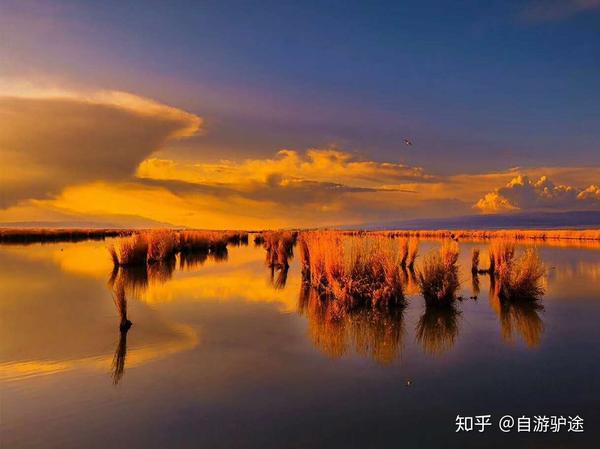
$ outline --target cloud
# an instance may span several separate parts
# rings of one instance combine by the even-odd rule
[[[428,217],[447,217],[468,214],[474,202],[481,211],[489,212],[534,208],[594,208],[600,201],[600,167],[547,167],[527,168],[531,177],[546,173],[561,184],[556,185],[544,178],[534,182],[519,175],[524,170],[519,168],[491,173],[475,173],[438,176],[402,163],[377,161],[335,148],[314,148],[304,151],[282,150],[269,157],[214,161],[182,159],[177,147],[167,149],[168,157],[159,157],[167,144],[199,132],[203,121],[195,115],[144,98],[121,92],[73,92],[33,88],[28,85],[3,85],[0,79],[0,174],[2,185],[0,192],[0,222],[109,222],[131,224],[146,222],[205,228],[249,228],[346,225]],[[584,189],[565,187],[574,184],[590,186]],[[494,187],[508,183],[502,190]]]
[[[309,149],[303,155],[294,150],[280,150],[274,158],[256,159],[247,159],[241,162],[223,161],[216,163],[183,163],[172,160],[152,158],[143,161],[138,168],[137,176],[144,179],[185,181],[192,184],[231,185],[250,188],[260,185],[267,185],[273,187],[291,187],[317,183],[325,184],[331,187],[347,187],[369,189],[393,189],[388,186],[410,181],[427,182],[434,178],[430,175],[426,175],[421,168],[408,166],[397,163],[361,160],[349,153],[335,149]]]
[[[600,9],[600,0],[539,0],[531,2],[523,11],[521,15],[525,20],[533,22],[546,22],[563,20],[578,14],[591,11],[596,9]]]
[[[495,213],[519,210],[553,210],[600,209],[600,189],[594,184],[584,189],[580,189],[566,185],[557,185],[544,175],[537,180],[533,180],[526,176],[519,175],[511,180],[506,186],[486,194],[473,206],[484,213]]]
[[[23,199],[48,197],[59,192],[68,185],[99,180],[120,180],[131,176],[140,162],[162,147],[168,141],[192,135],[200,129],[202,120],[194,115],[144,98],[121,92],[101,92],[82,94],[59,91],[40,91],[24,86],[8,87],[0,83],[0,121],[2,125],[0,136],[0,165],[2,169],[2,191],[0,195],[0,207],[5,208]]]

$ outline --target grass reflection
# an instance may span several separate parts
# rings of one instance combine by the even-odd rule
[[[120,328],[119,341],[113,358],[112,365],[112,376],[113,384],[117,385],[122,378],[124,374],[125,365],[127,349],[127,335],[129,328]]]
[[[299,305],[299,312],[305,315],[308,320],[309,336],[314,345],[325,354],[332,358],[339,358],[345,355],[351,350],[362,356],[371,358],[381,364],[388,364],[400,357],[402,352],[404,331],[403,315],[404,307],[377,308],[371,307],[359,307],[348,309],[339,301],[322,298],[315,289],[303,284],[300,294]]]
[[[459,333],[459,321],[460,313],[452,303],[444,306],[427,306],[424,313],[420,318],[416,327],[416,340],[422,347],[425,353],[434,356],[438,356],[444,354],[452,348]]]
[[[542,336],[544,331],[544,325],[539,313],[545,309],[538,301],[512,301],[502,300],[498,294],[498,288],[492,277],[490,292],[490,304],[498,316],[500,321],[502,338],[507,344],[514,345],[514,334],[519,335],[528,348],[535,348],[540,345]]]

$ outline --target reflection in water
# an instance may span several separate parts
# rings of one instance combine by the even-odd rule
[[[226,262],[228,259],[228,251],[227,247],[218,247],[213,250],[211,250],[210,254],[215,262]]]
[[[479,276],[477,272],[473,272],[472,275],[472,298],[476,300],[480,293],[480,287]]]
[[[408,269],[405,267],[401,267],[400,276],[401,282],[403,286],[404,292],[407,295],[416,295],[420,294],[420,291],[414,269]]]
[[[305,314],[308,320],[309,335],[314,345],[331,358],[338,358],[348,353],[351,348],[361,356],[369,357],[382,364],[390,363],[399,357],[402,351],[404,330],[403,319],[404,307],[395,307],[380,309],[369,307],[362,307],[351,309],[344,308],[339,301],[320,298],[316,290],[304,285],[300,291],[299,312]]]
[[[112,374],[113,384],[117,385],[123,376],[124,372],[127,347],[127,334],[132,324],[127,315],[126,281],[129,281],[133,288],[140,283],[135,280],[135,273],[140,274],[139,270],[135,271],[130,271],[130,269],[118,268],[113,271],[109,283],[109,287],[111,288],[114,302],[120,317],[119,331],[120,331],[119,341],[112,362]],[[142,282],[145,288],[147,284],[147,276],[144,276]],[[128,272],[130,274],[123,274]]]
[[[127,330],[131,327],[132,323],[127,317],[127,301],[125,289],[125,277],[119,274],[118,269],[116,275],[114,272],[109,281],[109,285],[111,288],[114,302],[120,317],[120,324],[119,326],[121,331]]]
[[[266,256],[265,263],[269,268],[276,267],[286,268],[289,267],[289,262],[293,257],[293,249],[296,243],[297,234],[293,232],[277,232],[276,231],[263,233],[258,241],[262,241],[262,244],[266,251]],[[257,241],[255,238],[255,244]]]
[[[192,271],[198,268],[204,264],[208,258],[209,253],[208,250],[187,250],[185,251],[181,251],[179,255],[179,269],[182,271]]]
[[[416,327],[416,339],[421,345],[424,351],[428,354],[435,356],[440,355],[450,350],[453,346],[458,335],[459,328],[458,324],[460,313],[452,304],[442,306],[432,306],[426,307],[425,313],[421,316]]]
[[[147,289],[149,281],[149,272],[146,265],[115,267],[108,282],[109,287],[113,293],[114,296],[122,294],[124,296],[126,292],[131,296],[137,296]]]
[[[271,284],[275,289],[279,290],[284,289],[287,281],[288,272],[289,270],[289,266],[282,266],[278,267],[272,266],[270,269],[270,278]]]
[[[112,363],[112,374],[113,384],[117,385],[123,376],[124,372],[126,356],[127,348],[127,335],[129,328],[120,328],[120,336],[116,351],[115,352]]]
[[[500,319],[501,331],[503,339],[507,344],[514,344],[514,334],[518,333],[529,348],[534,348],[539,346],[541,342],[541,338],[544,331],[544,325],[539,313],[545,309],[538,301],[530,301],[526,302],[516,301],[502,301],[497,294],[497,286],[492,280],[489,299],[492,308],[496,313]]]
[[[173,255],[173,257],[162,260],[149,264],[147,268],[148,274],[148,278],[150,281],[162,283],[166,282],[172,278],[174,271],[176,267],[176,259]]]

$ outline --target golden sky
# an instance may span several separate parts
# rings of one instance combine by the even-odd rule
[[[123,226],[157,226],[163,224],[213,229],[351,225],[407,219],[532,210],[598,209],[600,204],[600,167],[520,167],[494,172],[441,174],[394,160],[380,160],[335,146],[320,148],[272,148],[270,156],[221,159],[216,151],[212,157],[190,157],[189,147],[184,153],[177,144],[191,137],[201,139],[211,131],[203,127],[204,117],[130,93],[110,91],[77,91],[35,88],[31,84],[0,82],[0,159],[2,186],[0,197],[0,222],[96,223]]]

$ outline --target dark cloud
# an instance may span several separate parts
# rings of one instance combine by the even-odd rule
[[[0,121],[2,125],[0,136],[0,162],[2,166],[2,192],[0,196],[0,207],[5,208],[23,199],[42,198],[55,194],[68,185],[97,180],[120,180],[133,175],[139,163],[163,145],[167,140],[194,132],[200,126],[200,119],[190,114],[128,95],[107,98],[106,102],[72,98],[37,98],[0,96]]]

